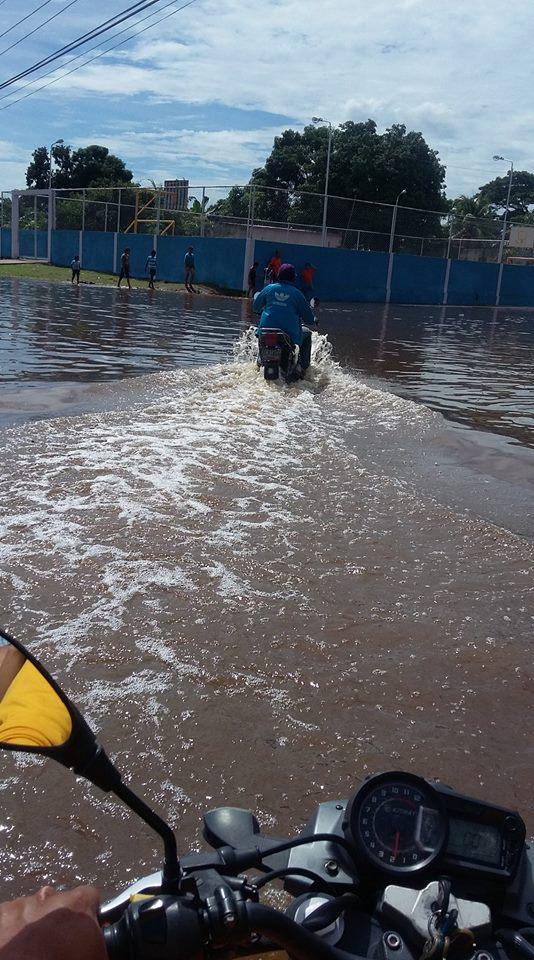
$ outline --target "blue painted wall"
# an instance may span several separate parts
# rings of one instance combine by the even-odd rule
[[[3,227],[1,230],[1,237],[0,254],[2,258],[11,258],[11,229]]]
[[[315,293],[321,299],[333,301],[385,302],[389,258],[387,253],[345,250],[281,243],[278,247],[283,261],[294,263],[298,272],[308,260],[316,266]],[[246,240],[229,238],[161,237],[158,242],[158,277],[159,281],[182,282],[184,277],[183,259],[189,245],[194,246],[197,282],[234,290],[242,290],[244,260],[246,252]],[[443,300],[447,261],[437,258],[395,255],[393,265],[390,302],[440,304]],[[451,261],[447,300],[450,305],[494,305],[499,265],[466,261]],[[501,298],[501,306],[534,306],[534,268],[504,265]],[[113,272],[115,234],[88,231],[83,234],[82,251],[82,269],[106,272]],[[134,278],[146,278],[145,264],[154,242],[152,236],[120,234],[117,239],[117,265],[120,266],[120,255],[127,245],[131,250],[131,273]],[[74,230],[60,230],[52,233],[52,263],[67,267],[79,249],[80,233]],[[256,241],[254,256],[259,262],[258,279],[262,278],[264,268],[277,246],[271,242]],[[20,256],[34,257],[34,230],[21,230],[20,235]],[[47,257],[47,231],[37,231],[37,257]],[[2,228],[2,257],[11,256],[11,229]]]
[[[53,231],[51,243],[51,261],[54,265],[63,266],[69,266],[73,258],[79,251],[79,232],[74,230],[62,230],[60,231]]]
[[[98,232],[86,231],[82,236],[81,264],[83,269],[107,272],[113,272],[114,234]],[[78,253],[78,247],[74,247],[71,258]]]
[[[495,305],[499,264],[480,263],[467,261],[452,261],[449,280],[448,303],[452,305]]]
[[[512,306],[530,306],[534,305],[534,267],[529,265],[527,266],[518,266],[504,265],[501,289],[501,304]]]
[[[246,245],[245,240],[229,238],[163,237],[158,240],[158,275],[174,282],[184,282],[184,257],[190,244],[194,249],[196,272],[196,283],[211,283],[230,290],[241,290],[243,282],[243,265]]]
[[[48,235],[46,230],[39,230],[23,229],[19,231],[19,256],[23,258],[32,258],[47,259],[48,255]]]
[[[387,254],[362,251],[354,251],[289,244],[278,245],[265,241],[255,241],[255,258],[260,264],[259,272],[260,276],[275,250],[279,249],[283,261],[293,263],[299,273],[307,260],[317,268],[314,284],[315,293],[321,299],[335,301],[352,301],[383,302],[385,298],[388,258]]]
[[[244,240],[223,238],[173,237],[160,237],[158,241],[158,280],[172,282],[184,282],[184,257],[189,245],[194,247],[196,266],[196,282],[211,284],[233,290],[242,290],[243,266],[246,245]],[[113,272],[114,234],[87,231],[83,233],[82,250],[82,269]],[[130,248],[131,275],[135,278],[146,278],[145,268],[146,260],[154,246],[154,238],[146,235],[119,235],[117,246],[117,270],[120,269],[120,257],[126,247]],[[68,266],[79,248],[79,231],[53,231],[52,240],[52,263]]]
[[[391,285],[391,301],[395,303],[424,304],[442,302],[447,261],[439,258],[421,257],[406,255],[399,255],[394,257]],[[381,254],[386,258],[387,254]]]

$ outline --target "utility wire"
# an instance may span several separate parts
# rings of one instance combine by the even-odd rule
[[[39,87],[1,107],[0,110],[4,110],[30,97],[51,85],[68,76],[87,65],[99,59],[106,54],[127,42],[144,33],[149,30],[195,3],[198,0],[186,0],[188,1],[165,16],[158,19],[141,30],[134,33],[115,44],[107,49],[92,57],[70,70],[58,76]],[[164,9],[176,1],[172,0],[161,9]],[[9,93],[0,99],[5,99],[13,93]],[[39,81],[30,81],[31,84]],[[81,59],[78,57],[74,58],[74,60]],[[138,23],[143,22],[141,19]],[[122,33],[128,28],[120,32]]]
[[[0,6],[2,6],[6,1],[7,0],[0,0]]]
[[[68,44],[47,57],[0,84],[0,90],[36,71],[93,39],[110,30],[121,23],[137,15],[161,0],[137,0],[137,2]],[[45,0],[46,4],[52,0]]]
[[[61,14],[63,13],[79,0],[71,0],[66,5],[50,17],[36,26],[33,30],[26,34],[22,37],[0,52],[0,56],[6,53],[37,32]]]
[[[22,18],[2,33],[0,34],[0,38],[8,34],[18,26],[30,18],[51,2],[53,0],[44,0],[37,8]]]
[[[29,80],[25,83],[18,86],[16,91],[9,91],[0,96],[0,102],[12,96],[16,93],[30,86],[34,85],[49,76],[56,74],[59,68],[61,69],[69,64],[80,60],[88,54],[95,50],[102,48],[102,43],[98,43],[82,53],[68,59],[59,67],[55,67],[51,70],[37,78]],[[136,27],[140,24],[154,17],[154,11],[141,18],[132,25],[129,25],[116,33],[103,43],[108,43],[114,39],[129,31],[132,27]],[[157,12],[161,12],[174,4],[178,0],[170,0]],[[101,51],[100,57],[114,49],[119,44]],[[70,71],[55,78],[54,82],[75,71]],[[34,91],[36,92],[51,84],[45,84]],[[156,25],[161,21],[157,20],[149,26]],[[87,61],[88,63],[98,58],[94,57]],[[127,38],[122,42],[127,42],[129,38]],[[80,68],[85,64],[80,64]],[[178,10],[174,12],[180,12]]]

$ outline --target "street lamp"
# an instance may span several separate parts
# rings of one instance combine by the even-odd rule
[[[406,190],[404,187],[397,196],[394,207],[392,217],[391,231],[390,232],[389,251],[390,255],[393,251],[393,248],[395,232],[396,223],[397,219],[399,202],[401,197],[406,194]]]
[[[514,170],[513,161],[506,158],[500,155],[494,155],[492,160],[506,162],[510,164],[509,180],[504,218],[500,244],[499,247],[499,262],[502,262],[506,232],[507,222],[509,214],[509,208]]]
[[[327,124],[329,129],[328,138],[327,163],[326,165],[325,188],[324,196],[322,234],[322,243],[324,247],[326,245],[327,227],[328,193],[330,169],[331,148],[333,131],[331,122],[323,118],[314,116],[311,121],[315,124],[321,123],[323,124]]]
[[[64,139],[59,139],[52,143],[50,147],[50,152],[49,157],[50,155],[49,174],[49,188],[48,186],[49,192],[52,188],[52,151],[55,145],[64,145]]]

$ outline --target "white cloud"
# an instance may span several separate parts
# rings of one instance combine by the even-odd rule
[[[531,140],[532,119],[528,101],[531,72],[531,50],[525,41],[534,27],[534,9],[522,0],[509,0],[507,11],[487,0],[399,0],[393,5],[390,0],[272,0],[267,7],[259,0],[200,0],[193,6],[127,45],[48,88],[45,102],[54,105],[81,99],[80,110],[93,111],[98,96],[98,117],[88,116],[87,133],[99,120],[103,142],[135,160],[143,154],[135,146],[142,144],[147,165],[164,170],[167,163],[190,163],[194,172],[242,178],[265,159],[277,129],[269,122],[260,130],[255,119],[246,135],[222,119],[220,131],[179,129],[174,118],[184,105],[194,104],[207,116],[212,104],[293,117],[303,125],[316,112],[336,122],[374,118],[382,128],[398,121],[420,130],[449,166],[448,182],[452,192],[472,191],[499,171],[490,159],[496,151],[512,156],[518,166],[534,167],[534,145]],[[154,104],[167,115],[167,126],[150,135],[138,132]],[[130,134],[109,135],[112,124],[125,110],[136,119]],[[110,15],[105,0],[93,0],[100,19]]]

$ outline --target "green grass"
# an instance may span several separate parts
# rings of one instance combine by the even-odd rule
[[[4,263],[0,262],[0,277],[41,280],[70,284],[71,273],[70,268],[58,267],[43,263]],[[80,285],[117,286],[118,277],[112,274],[86,270],[82,269]],[[158,282],[156,279],[156,289],[165,292],[186,292],[184,284]],[[132,288],[141,289],[148,289],[148,280],[131,278]],[[205,294],[214,294],[218,292],[215,288],[195,283],[195,289]],[[121,287],[128,289],[124,280]]]

